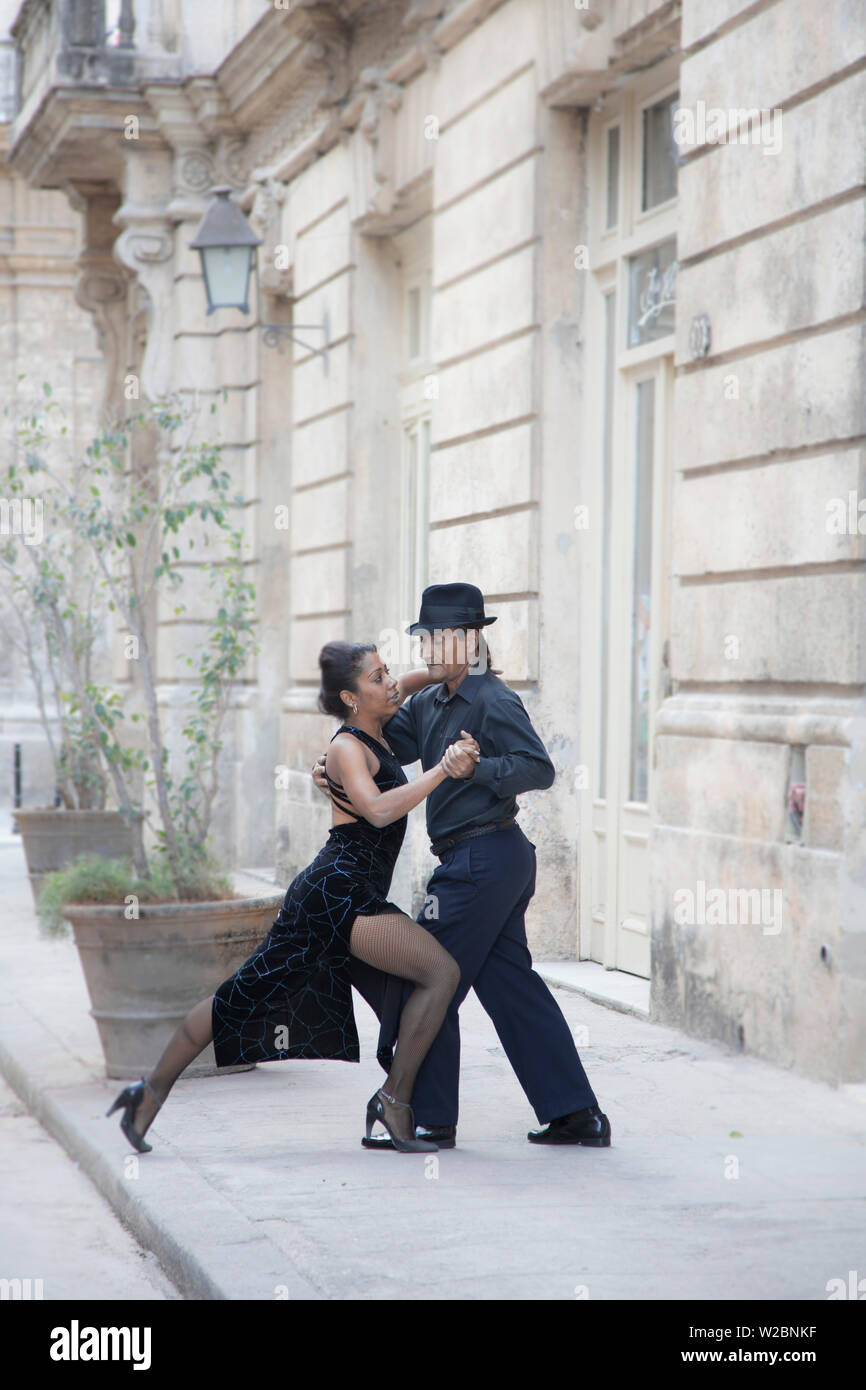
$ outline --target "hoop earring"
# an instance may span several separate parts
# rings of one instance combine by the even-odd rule
[[[353,712],[357,713],[358,712],[358,708],[357,704],[353,704],[352,708]]]

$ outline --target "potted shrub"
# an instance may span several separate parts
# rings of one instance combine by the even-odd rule
[[[87,728],[94,731],[103,767],[122,809],[131,811],[132,854],[116,863],[99,855],[84,856],[46,878],[39,902],[42,932],[62,932],[64,919],[72,925],[110,1078],[128,1078],[147,1070],[191,1004],[209,992],[243,962],[271,925],[284,895],[276,891],[251,898],[235,895],[230,879],[216,863],[209,841],[212,813],[220,788],[221,735],[234,686],[254,650],[254,589],[243,573],[242,531],[229,523],[230,479],[215,443],[191,443],[196,414],[163,401],[104,431],[89,445],[72,487],[56,474],[38,449],[29,449],[24,466],[32,480],[45,476],[64,494],[64,515],[89,557],[89,571],[109,612],[122,621],[130,678],[125,691],[85,683],[74,694]],[[213,591],[211,617],[202,626],[202,644],[185,659],[194,670],[172,749],[158,699],[151,631],[156,602],[171,603],[183,582],[180,544],[194,551],[198,539],[218,553],[204,565]],[[146,468],[137,463],[155,440],[157,464]],[[215,1069],[211,1048],[190,1075]],[[184,604],[174,602],[174,615],[184,612]]]
[[[95,725],[82,708],[81,690],[94,683],[94,665],[102,632],[94,586],[80,566],[80,548],[64,514],[64,500],[49,479],[36,500],[27,492],[28,471],[11,458],[0,471],[0,493],[6,500],[8,524],[0,548],[0,591],[7,620],[5,630],[10,645],[20,653],[30,678],[54,772],[55,805],[16,810],[16,827],[21,833],[35,904],[45,875],[89,849],[108,858],[131,855],[133,807],[123,812],[107,809],[107,783]],[[25,455],[48,443],[44,422],[55,403],[49,399],[44,412],[30,417],[17,432]],[[79,481],[73,469],[69,490],[74,497]],[[47,534],[43,523],[46,510],[51,522]]]

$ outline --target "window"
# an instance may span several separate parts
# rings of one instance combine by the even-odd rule
[[[423,417],[404,429],[404,458],[406,538],[408,543],[406,556],[404,606],[414,619],[419,611],[422,594],[428,582],[429,484],[430,418]]]
[[[629,800],[636,802],[647,802],[648,776],[650,672],[652,597],[651,589],[653,472],[655,412],[655,380],[651,377],[636,385],[636,418],[634,448],[634,513],[632,547],[630,740],[629,745]]]
[[[676,239],[677,156],[672,124],[680,96],[673,63],[606,97],[590,123],[590,250],[595,296],[592,314],[598,414],[591,430],[598,469],[595,496],[600,532],[597,551],[598,585],[593,587],[594,626],[598,634],[598,661],[593,680],[596,711],[593,792],[599,799],[626,797],[635,803],[645,803],[648,795],[653,661],[660,617],[653,596],[653,559],[662,522],[652,511],[658,476],[664,480],[668,432],[666,394],[673,345],[678,265]],[[611,766],[622,767],[616,786],[610,786]]]
[[[674,117],[679,101],[679,93],[675,92],[643,109],[642,134],[642,179],[641,210],[648,211],[676,197],[677,189],[678,149],[674,136]]]
[[[602,486],[601,627],[599,674],[600,685],[599,698],[600,725],[597,746],[597,765],[596,769],[598,796],[605,797],[607,734],[609,637],[610,613],[610,552],[612,509],[612,468],[614,379],[616,351],[616,294],[611,291],[604,295],[604,324],[605,342],[602,459],[603,482]]]
[[[620,138],[620,128],[618,124],[609,128],[607,133],[606,186],[606,213],[605,228],[609,229],[617,226],[619,211]]]
[[[404,353],[407,365],[426,360],[429,356],[430,284],[429,276],[425,275],[418,282],[407,286],[404,297]]]
[[[629,296],[628,327],[628,347],[634,347],[674,333],[675,286],[678,267],[675,238],[670,238],[658,246],[628,258]]]

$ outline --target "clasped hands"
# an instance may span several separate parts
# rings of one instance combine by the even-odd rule
[[[474,769],[480,758],[480,749],[476,740],[464,730],[460,730],[463,737],[447,747],[439,764],[450,778],[470,778],[474,773]]]
[[[462,738],[447,747],[439,764],[450,778],[468,778],[472,776],[476,765],[480,757],[480,749],[476,740],[466,730],[461,730]],[[312,768],[312,775],[315,786],[322,792],[327,794],[328,786],[324,771],[326,754],[321,754]]]

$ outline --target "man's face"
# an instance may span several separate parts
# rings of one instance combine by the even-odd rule
[[[477,657],[478,643],[478,630],[446,628],[420,632],[421,656],[432,672],[447,678],[455,674],[468,664],[473,664]]]

